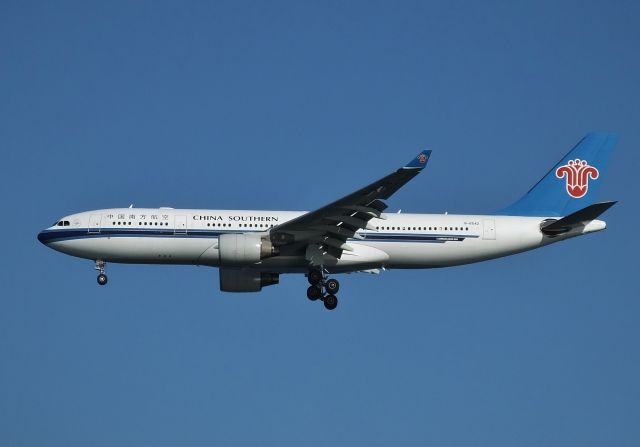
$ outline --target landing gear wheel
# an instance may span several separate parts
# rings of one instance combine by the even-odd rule
[[[307,289],[307,296],[310,300],[314,301],[322,297],[322,291],[319,286],[313,285]]]
[[[103,286],[107,284],[108,280],[107,275],[102,273],[97,276],[97,281],[99,285]]]
[[[331,310],[335,309],[336,308],[338,304],[338,300],[336,296],[332,294],[329,294],[324,297],[324,305],[326,309]]]
[[[338,281],[334,279],[328,279],[330,280],[326,281],[325,286],[326,291],[330,294],[336,294],[338,291],[340,286]]]
[[[99,271],[99,275],[97,277],[97,281],[99,285],[103,286],[107,284],[108,279],[105,273],[106,264],[103,260],[97,259],[95,262],[95,270]]]
[[[318,284],[323,280],[323,276],[321,271],[320,270],[312,269],[314,270],[310,270],[307,276],[308,276],[308,281],[311,285],[315,285],[314,286]]]

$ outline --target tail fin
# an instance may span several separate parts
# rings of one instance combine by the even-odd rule
[[[596,195],[603,180],[607,165],[617,140],[617,136],[612,133],[599,132],[588,134],[567,154],[536,184],[521,199],[497,213],[503,215],[536,216],[564,216],[573,213],[594,203]]]

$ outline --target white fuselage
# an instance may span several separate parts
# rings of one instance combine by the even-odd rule
[[[163,208],[155,209],[124,208],[91,211],[71,215],[62,219],[63,224],[53,226],[41,232],[38,238],[49,247],[67,254],[83,258],[108,262],[135,263],[184,264],[219,266],[218,236],[228,233],[266,233],[273,227],[299,216],[305,212],[285,211],[249,211],[174,209]],[[375,230],[362,230],[357,233],[358,238],[347,241],[352,251],[344,251],[342,257],[327,268],[335,272],[357,271],[384,268],[429,268],[450,266],[482,261],[529,250],[572,237],[606,228],[604,221],[595,220],[562,236],[548,237],[539,230],[544,217],[500,216],[495,215],[403,214],[384,214],[370,221]],[[301,254],[293,256],[277,256],[265,259],[246,267],[277,273],[307,272],[308,260]]]

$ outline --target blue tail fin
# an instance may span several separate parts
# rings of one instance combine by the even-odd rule
[[[607,165],[617,140],[617,136],[611,133],[599,132],[588,134],[567,154],[535,185],[521,199],[497,213],[504,215],[535,216],[564,216],[577,211],[590,205],[595,202],[595,197],[603,180]]]

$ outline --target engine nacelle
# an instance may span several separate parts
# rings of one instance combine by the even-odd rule
[[[220,285],[220,290],[228,292],[259,292],[264,286],[274,285],[279,283],[279,273],[267,273],[241,269],[225,269],[221,268],[219,271]]]
[[[268,237],[263,234],[240,233],[238,234],[223,234],[219,236],[218,247],[221,266],[244,266],[258,262],[262,259],[275,255],[277,253]]]

